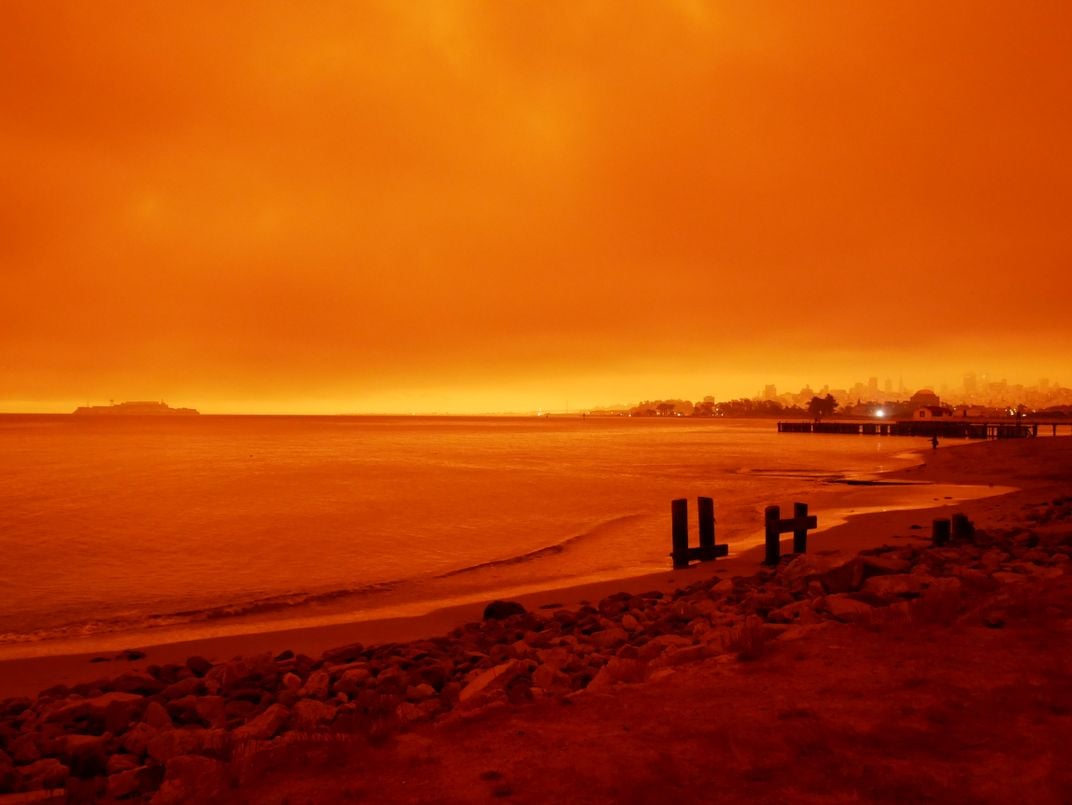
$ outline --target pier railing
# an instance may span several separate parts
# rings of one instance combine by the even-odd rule
[[[778,422],[778,432],[791,433],[813,433],[910,436],[980,439],[1029,438],[1050,431],[1053,436],[1058,435],[1059,423],[1026,422],[1006,422],[968,421],[955,419],[934,419],[904,420],[893,422],[854,422],[850,421]],[[1061,427],[1067,424],[1072,433],[1072,423],[1061,423]]]

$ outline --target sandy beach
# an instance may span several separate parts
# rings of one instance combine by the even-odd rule
[[[1008,801],[1014,789],[1036,802],[1068,801],[1072,779],[1049,751],[1072,737],[1068,691],[1072,601],[1072,438],[977,443],[924,453],[922,464],[881,480],[915,482],[914,493],[971,483],[994,494],[948,503],[944,494],[924,508],[873,511],[883,487],[867,487],[843,523],[813,536],[807,556],[785,557],[777,568],[761,568],[759,548],[684,570],[531,594],[491,617],[476,604],[442,609],[424,616],[146,647],[144,657],[94,662],[86,655],[6,662],[1,668],[7,689],[23,696],[55,684],[38,698],[6,699],[0,776],[10,791],[62,788],[70,799],[283,802],[357,801],[468,802],[493,797],[532,803],[563,796],[575,801],[661,801],[667,790],[686,802],[717,785],[727,801]],[[931,545],[931,521],[955,513],[968,515],[975,530],[946,548]]]
[[[1044,482],[1018,461],[996,485],[971,456],[983,445],[963,445],[935,451],[921,449],[921,464],[873,479],[876,486],[830,484],[828,490],[810,501],[811,511],[819,515],[819,531],[812,535],[812,550],[850,552],[873,546],[895,532],[910,540],[929,536],[930,519],[959,511],[991,517],[1015,505],[1015,500],[998,502],[1016,492],[1020,483]],[[333,646],[355,642],[370,644],[405,641],[442,634],[459,624],[479,619],[487,600],[480,600],[439,608],[416,616],[367,619],[292,629],[263,631],[187,640],[116,642],[104,649],[0,661],[0,697],[32,695],[55,684],[75,684],[129,671],[144,671],[148,666],[182,662],[195,654],[217,663],[236,656],[288,650],[314,656]],[[574,607],[614,593],[659,590],[665,593],[713,576],[728,577],[752,573],[762,558],[762,523],[757,521],[755,537],[741,550],[716,562],[695,563],[685,570],[671,570],[657,573],[526,592],[509,596],[531,610],[554,605]],[[120,658],[123,650],[133,650],[146,656],[134,661]],[[665,540],[669,551],[669,517],[665,534],[652,534],[654,540]],[[793,501],[778,501],[788,511]]]

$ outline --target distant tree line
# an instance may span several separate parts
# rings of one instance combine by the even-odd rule
[[[703,401],[695,404],[687,400],[664,400],[644,401],[630,409],[628,413],[633,416],[664,417],[668,416],[687,417],[774,417],[787,416],[798,417],[807,416],[810,410],[795,405],[787,407],[777,400],[757,400],[741,398],[721,402],[717,402],[712,398],[707,398]]]

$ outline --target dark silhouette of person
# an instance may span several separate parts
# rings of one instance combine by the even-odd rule
[[[937,449],[939,442],[937,435],[933,435],[931,441],[932,447],[933,449]]]

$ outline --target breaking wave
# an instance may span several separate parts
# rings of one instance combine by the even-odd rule
[[[0,645],[6,645],[97,636],[122,632],[170,627],[209,622],[217,620],[276,612],[307,605],[323,604],[347,597],[387,592],[398,587],[403,582],[393,581],[355,587],[310,593],[302,592],[279,594],[238,602],[145,615],[124,614],[105,618],[73,622],[23,633],[17,632],[0,633]]]
[[[585,531],[560,541],[525,553],[503,558],[491,560],[449,571],[435,576],[436,579],[445,579],[486,569],[520,564],[559,554],[583,541],[597,537],[600,533],[616,525],[643,517],[642,513],[633,513],[614,517],[603,521]]]

